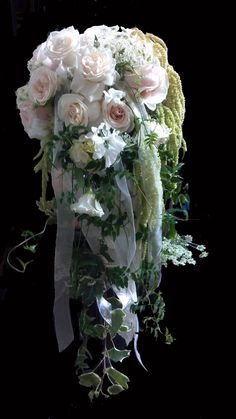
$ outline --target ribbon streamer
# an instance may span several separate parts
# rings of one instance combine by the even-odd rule
[[[54,280],[55,292],[54,311],[55,327],[59,351],[63,351],[66,347],[70,345],[74,338],[70,309],[69,298],[69,291],[70,269],[72,258],[74,235],[75,225],[74,216],[67,201],[67,194],[72,191],[72,173],[69,171],[64,171],[61,164],[60,154],[61,148],[61,144],[59,141],[53,151],[52,183],[57,204],[57,229],[54,266]],[[57,100],[55,101],[54,130],[54,134],[58,134],[61,127],[57,115]]]

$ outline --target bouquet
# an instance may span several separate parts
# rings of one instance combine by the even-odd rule
[[[70,297],[79,301],[78,323],[80,342],[76,364],[80,384],[89,388],[90,400],[102,394],[106,396],[117,394],[128,388],[129,377],[119,370],[119,363],[130,356],[132,340],[137,359],[144,366],[138,351],[139,321],[142,320],[142,328],[157,337],[161,333],[170,344],[173,339],[167,328],[162,328],[165,306],[159,287],[162,267],[171,262],[177,265],[194,264],[193,247],[200,251],[200,256],[206,256],[205,246],[192,244],[192,236],[181,236],[177,231],[178,221],[188,217],[189,197],[180,172],[182,165],[179,161],[187,148],[182,132],[185,109],[185,103],[179,76],[168,62],[166,45],[161,39],[151,34],[145,34],[136,28],[132,29],[102,26],[89,27],[82,35],[73,27],[50,33],[46,41],[37,47],[28,63],[30,76],[27,84],[17,90],[17,105],[24,128],[29,137],[40,140],[40,145],[35,172],[42,171],[42,194],[37,207],[47,215],[47,223],[53,221],[57,222],[57,232],[55,248],[55,294],[54,315],[59,351],[64,349],[74,340],[69,303]],[[48,181],[52,182],[54,196],[49,196],[47,189]],[[37,235],[32,235],[23,242],[35,239]]]

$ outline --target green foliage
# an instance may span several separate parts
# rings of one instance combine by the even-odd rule
[[[167,327],[165,329],[165,343],[169,345],[170,344],[172,344],[175,339],[173,337],[170,333]]]
[[[120,74],[121,80],[124,76],[125,72],[133,72],[133,67],[129,61],[121,61],[116,64],[116,71]],[[124,50],[120,50],[119,53],[120,57],[121,55],[121,58],[124,51]]]
[[[110,395],[116,395],[123,391],[124,391],[124,389],[121,385],[117,384],[113,384],[115,385],[109,386],[107,390]]]
[[[158,137],[156,133],[155,132],[151,132],[151,134],[150,132],[144,140],[145,143],[150,147],[154,146],[156,144]]]
[[[117,286],[118,288],[122,288],[127,287],[129,278],[130,276],[130,270],[125,267],[112,267],[108,266],[106,269],[106,273],[108,281],[112,284]]]
[[[188,185],[183,186],[183,178],[180,173],[184,163],[176,163],[172,154],[168,150],[165,145],[159,146],[159,153],[161,160],[162,165],[161,168],[161,178],[163,186],[164,197],[165,211],[163,218],[163,235],[168,238],[174,238],[176,234],[176,227],[179,220],[184,220],[185,222],[188,218],[188,211],[190,200],[188,193],[187,194]]]
[[[114,383],[119,385],[124,389],[128,389],[128,382],[130,381],[128,377],[119,371],[112,367],[111,367],[107,369],[106,368],[106,372],[108,376]]]
[[[103,294],[105,290],[105,284],[103,279],[101,278],[95,278],[88,276],[84,276],[79,280],[77,294],[80,298],[81,296],[82,303],[86,305],[87,306],[91,305],[96,299],[97,297],[101,297]]]
[[[111,348],[113,349],[108,350],[108,353],[111,360],[115,362],[122,362],[123,360],[124,359],[130,356],[130,350],[119,350],[115,348]]]
[[[101,382],[101,378],[95,373],[93,372],[89,372],[87,373],[81,374],[79,377],[79,382],[82,386],[89,387],[98,387]]]
[[[112,335],[116,335],[118,331],[119,331],[121,326],[123,322],[124,316],[125,318],[125,313],[122,309],[118,308],[113,310],[112,309],[111,316],[112,321],[111,328]]]

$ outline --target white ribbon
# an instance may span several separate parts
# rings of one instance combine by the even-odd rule
[[[75,225],[74,224],[74,216],[67,201],[66,195],[72,191],[72,173],[69,171],[64,171],[62,167],[61,160],[59,155],[61,150],[61,144],[59,141],[53,151],[53,165],[51,173],[54,192],[57,205],[57,230],[55,251],[54,272],[55,297],[54,310],[55,327],[59,350],[62,351],[73,341],[74,337],[71,319],[69,300],[69,289],[70,269],[72,258],[74,234]],[[56,99],[54,109],[55,109],[54,122],[54,134],[58,134],[61,128],[61,126],[57,116],[57,101]],[[64,193],[64,198],[62,201],[62,193]]]

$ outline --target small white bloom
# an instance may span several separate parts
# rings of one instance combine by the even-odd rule
[[[104,212],[99,202],[97,201],[93,192],[88,192],[80,197],[78,201],[70,206],[71,211],[72,211],[79,214],[86,214],[90,216],[96,216],[101,218],[104,214]]]
[[[120,135],[118,131],[114,130],[111,132],[110,126],[105,123],[101,123],[98,128],[94,127],[91,128],[92,134],[90,137],[94,144],[95,150],[93,154],[93,160],[101,159],[103,156],[105,159],[105,168],[110,167],[117,159],[117,158],[126,145],[126,144]]]
[[[151,133],[155,133],[157,137],[157,139],[156,144],[158,145],[163,144],[167,142],[172,131],[171,129],[167,127],[168,126],[164,124],[160,124],[155,120],[148,120],[150,121],[146,121],[146,126],[149,132]]]
[[[81,142],[77,140],[73,140],[73,143],[69,150],[69,155],[71,159],[77,167],[84,168],[88,163],[91,160],[89,154],[85,151],[83,142]]]

